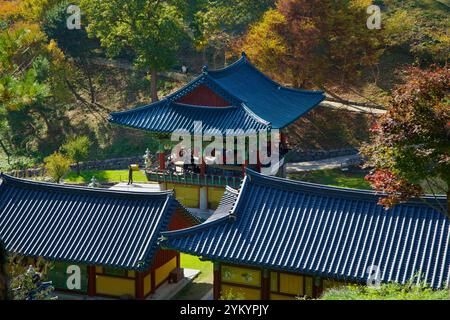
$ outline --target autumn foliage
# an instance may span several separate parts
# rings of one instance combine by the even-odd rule
[[[366,10],[372,1],[360,0],[353,0],[342,2],[315,0],[279,0],[275,9],[267,11],[262,20],[251,27],[247,35],[238,45],[240,50],[244,50],[260,68],[278,80],[291,83],[294,87],[316,87],[327,82],[352,80],[356,79],[362,68],[376,65],[383,50],[382,46],[383,34],[380,30],[369,30],[366,25],[367,17]]]
[[[394,91],[391,101],[391,107],[387,112],[372,129],[373,136],[371,142],[362,148],[362,153],[367,159],[367,166],[374,168],[367,178],[375,189],[387,193],[388,197],[382,200],[382,204],[388,207],[423,193],[423,184],[427,185],[437,193],[449,193],[450,185],[450,67],[435,67],[425,70],[415,67],[409,67],[404,72],[406,82]]]

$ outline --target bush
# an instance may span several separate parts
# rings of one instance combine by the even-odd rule
[[[220,300],[245,300],[245,297],[243,293],[230,289],[222,292],[221,295]]]
[[[87,136],[79,136],[81,137],[72,138],[67,141],[62,147],[61,145],[61,151],[70,159],[77,164],[77,175],[80,176],[80,170],[79,163],[88,159],[92,142]]]
[[[61,180],[68,172],[70,170],[71,160],[60,153],[56,152],[49,156],[44,159],[46,172],[49,177],[56,183],[60,183]]]
[[[448,290],[434,290],[427,286],[422,284],[417,285],[410,283],[403,285],[392,283],[382,284],[379,288],[360,285],[348,285],[337,288],[329,289],[322,295],[321,300],[446,300],[448,297]]]

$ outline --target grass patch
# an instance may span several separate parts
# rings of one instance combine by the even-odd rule
[[[364,180],[366,173],[362,172],[345,172],[338,169],[329,169],[327,170],[323,170],[311,171],[303,173],[297,174],[292,174],[288,175],[288,179],[297,180],[315,183],[327,185],[357,189],[372,190],[368,182]]]
[[[213,285],[213,263],[209,261],[201,261],[198,257],[182,253],[181,254],[181,267],[193,269],[200,270],[200,274],[187,286],[176,295],[173,299],[176,300],[199,300],[204,296],[212,289]]]
[[[76,172],[71,171],[64,179],[64,182],[68,183],[81,184],[86,184],[90,182],[93,176],[101,183],[109,183],[128,182],[128,170],[88,170],[81,172],[80,176],[76,176]],[[133,172],[133,182],[148,182],[145,173],[142,171]]]
[[[388,284],[382,284],[380,288],[375,288],[359,285],[349,285],[338,288],[330,289],[325,292],[321,298],[321,300],[448,300],[448,290],[433,290],[429,287],[418,285],[413,285],[407,284],[403,285],[392,283]]]

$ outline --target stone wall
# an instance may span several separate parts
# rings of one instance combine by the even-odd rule
[[[359,153],[357,149],[352,147],[337,149],[329,150],[291,150],[286,156],[286,162],[299,162],[319,160],[338,157],[352,155]]]
[[[134,156],[136,157],[119,158],[103,160],[95,161],[91,161],[80,163],[80,167],[81,171],[88,170],[119,170],[128,169],[129,164],[138,164],[142,168],[144,167],[145,163],[143,156]],[[72,170],[76,170],[76,165],[74,164],[71,166]]]
[[[141,156],[134,156],[136,157],[119,158],[103,160],[93,161],[89,161],[80,163],[80,167],[81,171],[90,170],[121,170],[128,169],[129,164],[139,164],[140,168],[144,168],[145,164],[144,158]],[[45,169],[41,167],[36,168],[32,168],[19,170],[13,170],[7,173],[10,175],[21,178],[42,177],[45,173]],[[76,165],[74,164],[70,166],[73,171],[77,170],[76,169]],[[155,161],[153,158],[153,164]]]

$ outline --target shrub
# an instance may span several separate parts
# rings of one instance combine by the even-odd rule
[[[417,285],[410,283],[402,285],[395,283],[389,283],[387,284],[382,284],[379,288],[360,285],[348,285],[337,288],[329,289],[322,295],[321,300],[446,300],[448,297],[448,290],[434,290],[428,286],[421,284]]]
[[[60,183],[61,179],[67,174],[70,168],[71,160],[66,157],[58,152],[56,152],[49,156],[44,159],[46,172],[49,177],[56,183]]]

